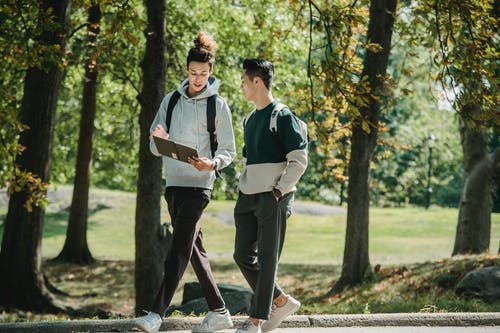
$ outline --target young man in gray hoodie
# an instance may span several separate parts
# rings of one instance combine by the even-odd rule
[[[296,118],[286,106],[279,111],[278,102],[272,97],[272,82],[275,68],[271,62],[259,59],[246,59],[243,64],[241,89],[246,99],[254,103],[256,108],[244,121],[244,142],[243,155],[245,164],[239,180],[239,195],[234,211],[236,229],[234,259],[254,292],[249,317],[236,332],[241,333],[259,333],[273,330],[288,316],[298,310],[301,303],[283,292],[275,280],[286,229],[286,220],[290,215],[296,184],[307,167],[307,139],[304,135]],[[270,123],[272,113],[276,118],[276,133],[271,132]]]
[[[177,91],[181,95],[172,111],[170,128],[166,128],[167,109],[174,92],[166,95],[151,126],[150,147],[152,153],[160,156],[152,136],[169,139],[184,145],[196,148],[200,157],[191,157],[187,163],[163,156],[164,173],[166,180],[166,190],[165,195],[173,228],[171,247],[165,262],[164,278],[150,312],[146,316],[136,319],[136,325],[145,332],[157,333],[162,323],[162,318],[190,261],[205,295],[210,310],[200,325],[193,327],[193,332],[210,332],[232,327],[233,323],[212,274],[207,254],[203,246],[201,228],[199,222],[202,213],[209,201],[217,171],[229,165],[235,156],[235,146],[231,115],[228,105],[221,97],[217,96],[215,106],[216,111],[215,124],[217,139],[217,149],[211,157],[210,137],[207,128],[207,103],[209,97],[217,94],[220,81],[211,76],[213,72],[214,54],[216,45],[212,38],[200,32],[194,46],[189,52],[187,58],[187,66],[188,78],[182,82]]]

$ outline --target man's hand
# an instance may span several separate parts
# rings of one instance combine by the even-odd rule
[[[169,135],[159,123],[150,134],[149,139],[152,140],[153,138],[153,136],[159,137],[164,139],[168,139]]]
[[[196,168],[197,170],[202,171],[209,171],[214,170],[215,164],[215,162],[206,157],[194,157],[194,156],[188,158],[188,162]]]
[[[282,194],[280,190],[276,188],[275,187],[272,191],[273,194],[277,202],[278,200],[279,202],[280,197],[281,199]]]

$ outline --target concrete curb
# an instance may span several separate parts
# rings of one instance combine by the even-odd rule
[[[448,326],[452,327],[495,326],[500,326],[500,313],[398,313],[394,314],[373,314],[331,315],[300,315],[288,317],[279,327],[346,327],[407,326]],[[113,332],[136,331],[133,318],[122,320],[79,320],[44,322],[0,323],[0,332],[19,333],[31,332],[38,333],[65,333],[88,332]],[[190,330],[192,326],[201,322],[201,317],[170,317],[164,319],[160,331]],[[235,326],[244,321],[246,317],[234,315],[233,320]]]

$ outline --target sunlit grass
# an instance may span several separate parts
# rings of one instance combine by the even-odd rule
[[[394,264],[419,262],[449,257],[453,247],[458,213],[458,209],[442,208],[433,206],[427,210],[423,208],[370,208],[369,243],[370,260],[372,264]],[[134,193],[96,189],[91,189],[90,195],[91,209],[88,222],[88,242],[92,255],[99,259],[133,260],[135,248],[134,238],[135,210],[136,201]],[[317,216],[293,214],[288,223],[285,243],[281,263],[329,264],[340,265],[342,261],[345,241],[346,214]],[[212,201],[207,208],[202,221],[202,227],[206,248],[214,261],[231,262],[234,245],[234,226],[226,221],[220,224],[221,215],[226,220],[232,220],[233,201]],[[42,253],[44,258],[52,258],[58,254],[65,242],[70,197],[63,197],[48,206],[42,244]],[[491,240],[490,253],[495,254],[500,240],[500,214],[494,213],[492,218]],[[162,198],[162,223],[169,222],[166,204]],[[1,207],[0,216],[5,217],[6,207]],[[0,227],[0,236],[4,229]]]

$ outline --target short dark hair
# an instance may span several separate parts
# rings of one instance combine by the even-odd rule
[[[272,85],[272,81],[274,76],[274,66],[272,62],[266,60],[254,58],[255,59],[245,59],[243,63],[243,69],[245,70],[245,74],[252,80],[256,77],[260,77],[263,81],[267,89],[270,90]]]

